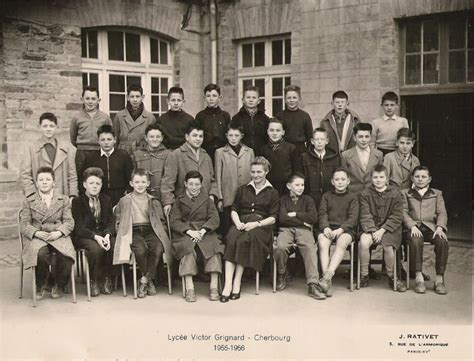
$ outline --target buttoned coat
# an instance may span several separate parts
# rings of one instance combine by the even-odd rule
[[[215,172],[217,187],[217,193],[218,199],[223,199],[223,207],[228,207],[233,204],[237,190],[241,186],[246,184],[251,181],[250,170],[250,164],[255,159],[254,150],[244,144],[243,144],[238,156],[228,144],[223,147],[216,150],[214,157],[215,157]]]
[[[113,121],[113,127],[117,143],[117,148],[125,150],[130,156],[133,156],[133,144],[138,144],[144,139],[147,126],[156,122],[155,116],[151,113],[145,110],[142,113],[135,121],[126,108],[117,113]]]
[[[167,158],[165,164],[165,173],[162,179],[161,190],[161,198],[163,205],[168,205],[173,204],[176,196],[184,193],[184,187],[185,175],[192,170],[199,171],[203,177],[202,188],[203,192],[217,196],[217,189],[212,162],[210,157],[204,149],[200,147],[199,154],[199,159],[198,161],[187,143],[185,143],[173,151]]]
[[[70,235],[74,227],[74,220],[72,216],[68,197],[57,193],[54,194],[49,207],[42,201],[41,197],[37,192],[27,197],[23,202],[22,209],[20,215],[20,231],[24,238],[24,246],[22,256],[25,270],[26,269],[37,265],[37,259],[38,251],[43,247],[50,245],[63,255],[70,258],[75,262],[75,250],[71,240]],[[33,236],[38,231],[43,231],[47,232],[60,231],[63,235],[54,241],[47,242]]]
[[[217,236],[216,231],[219,225],[219,216],[213,201],[208,196],[205,192],[201,192],[194,201],[184,194],[177,197],[170,215],[170,221],[172,233],[172,246],[174,255],[178,260],[187,254],[191,253],[197,244],[206,260],[218,253],[223,253],[224,248]],[[207,231],[200,242],[193,242],[186,231],[191,230],[199,230],[205,228]]]
[[[403,221],[404,226],[409,230],[414,226],[419,226],[423,224],[430,228],[434,232],[438,226],[447,232],[447,226],[448,218],[442,191],[431,188],[430,187],[422,197],[415,189],[406,189],[402,190],[404,204]]]
[[[368,163],[366,169],[364,169],[361,162],[355,146],[350,149],[345,151],[341,155],[341,165],[347,169],[350,174],[350,179],[349,190],[355,193],[359,193],[371,185],[371,170],[377,165],[383,163],[383,154],[382,152],[371,147]]]
[[[420,165],[420,161],[415,155],[411,154],[411,161],[407,161],[404,156],[399,153],[398,151],[394,151],[385,155],[383,162],[384,166],[386,167],[388,172],[388,176],[390,184],[402,189],[410,188],[412,184],[411,178],[411,174],[414,168]]]
[[[113,259],[113,264],[118,264],[129,263],[131,254],[131,250],[130,246],[133,239],[132,202],[131,197],[132,193],[130,193],[121,198],[115,210],[115,226],[117,233]],[[164,228],[165,220],[161,204],[157,198],[147,194],[148,200],[149,219],[154,232],[161,242],[164,248],[166,260],[168,265],[172,265],[172,261],[171,244],[167,233]]]
[[[55,191],[66,196],[74,196],[78,195],[78,185],[75,161],[75,156],[76,150],[72,145],[64,141],[57,139],[56,155],[53,163],[50,159],[44,147],[46,140],[42,138],[27,147],[24,153],[20,173],[20,179],[23,187],[24,195],[29,196],[36,192],[35,182],[38,169],[44,166],[53,168],[55,179]]]

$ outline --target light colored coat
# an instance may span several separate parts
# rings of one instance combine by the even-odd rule
[[[20,230],[25,240],[22,255],[25,269],[32,267],[37,265],[37,256],[40,249],[48,245],[52,246],[63,255],[75,260],[76,255],[74,247],[69,236],[74,228],[74,220],[72,215],[68,197],[54,193],[49,209],[37,192],[24,199],[20,217]],[[38,231],[43,231],[48,232],[59,231],[64,235],[52,242],[47,242],[33,236]]]
[[[251,179],[250,172],[250,164],[255,158],[253,149],[243,144],[238,156],[228,144],[223,147],[216,150],[214,157],[215,157],[215,173],[217,185],[217,195],[219,200],[223,199],[223,207],[227,207],[233,204],[238,187],[249,183]]]
[[[117,142],[117,148],[125,150],[133,158],[133,145],[138,144],[145,138],[145,131],[148,125],[156,123],[156,117],[151,113],[145,110],[142,113],[135,121],[131,116],[128,110],[125,108],[117,113],[113,121],[113,127]]]
[[[438,226],[447,232],[447,226],[448,218],[443,197],[442,191],[431,188],[430,187],[422,197],[415,189],[406,189],[402,190],[404,204],[403,205],[403,224],[407,229],[411,229],[412,227],[421,225],[422,223],[428,227],[434,232]]]
[[[371,185],[371,170],[378,164],[382,164],[383,160],[383,153],[371,147],[368,163],[366,168],[364,170],[355,146],[341,153],[341,165],[349,171],[350,175],[350,179],[349,190],[355,193],[359,193],[363,190]]]
[[[132,203],[131,193],[121,198],[115,210],[117,236],[114,251],[113,260],[113,264],[121,264],[130,262],[131,252],[130,244],[131,245],[133,238]],[[147,194],[148,198],[149,215],[150,223],[156,235],[163,245],[166,259],[168,265],[171,265],[173,259],[171,251],[171,243],[163,225],[165,223],[165,219],[161,205],[158,199],[152,196]]]
[[[78,196],[78,185],[75,161],[75,156],[76,150],[70,143],[57,139],[56,155],[53,165],[44,147],[46,143],[45,139],[41,138],[26,149],[23,158],[20,171],[20,178],[25,195],[28,196],[36,192],[35,180],[38,169],[44,166],[53,168],[55,179],[55,191],[68,196]]]
[[[411,154],[411,158],[410,161],[407,161],[404,156],[399,153],[398,151],[394,151],[385,155],[383,163],[386,168],[388,172],[388,176],[390,184],[402,189],[410,188],[412,184],[411,178],[411,174],[414,168],[420,165],[420,161],[415,155]]]

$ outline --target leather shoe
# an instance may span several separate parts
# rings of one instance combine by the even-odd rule
[[[51,298],[56,299],[61,298],[63,294],[63,290],[62,288],[55,284],[52,289],[51,292]]]
[[[147,295],[148,295],[152,296],[157,294],[157,291],[155,286],[152,280],[150,279],[147,284]]]
[[[229,302],[230,298],[231,297],[227,296],[221,295],[219,300],[220,300],[221,303],[225,303]]]
[[[188,289],[190,290],[186,290],[186,293],[185,298],[186,302],[196,302],[196,297],[195,293],[193,289]]]
[[[100,295],[100,291],[99,287],[97,283],[97,281],[92,281],[91,279],[90,284],[90,293],[92,297],[95,297]]]
[[[435,281],[434,288],[435,292],[440,295],[446,295],[448,293],[446,288],[443,282],[436,283]]]
[[[369,276],[367,275],[362,275],[360,281],[360,287],[368,287],[369,283]]]
[[[209,294],[209,300],[212,301],[218,301],[219,299],[219,293],[217,288],[211,288]]]
[[[113,286],[112,281],[110,277],[105,277],[104,284],[102,289],[102,293],[108,295],[113,293]]]
[[[420,294],[424,294],[426,292],[426,288],[424,282],[416,282],[416,285],[414,289],[415,292]]]
[[[396,287],[395,291],[400,292],[404,292],[407,290],[405,285],[404,282],[401,281],[397,279],[396,283]],[[395,280],[394,278],[389,278],[389,287],[393,289]]]
[[[282,274],[278,274],[276,288],[277,291],[283,291],[287,286],[287,274],[286,272]]]
[[[328,279],[324,277],[322,277],[319,281],[319,288],[326,294],[330,287],[330,279]]]
[[[142,282],[140,279],[138,286],[138,295],[137,293],[138,298],[145,298],[147,294],[147,287],[148,283],[145,281],[146,282]]]
[[[42,287],[37,287],[36,294],[36,300],[38,301],[43,299],[46,291],[46,287],[44,286],[40,286]]]
[[[318,286],[316,283],[310,283],[308,286],[308,295],[313,298],[318,300],[322,300],[326,299],[326,296]]]
[[[240,297],[240,291],[237,293],[231,293],[230,296],[230,300],[238,300]]]

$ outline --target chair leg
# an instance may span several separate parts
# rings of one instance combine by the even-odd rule
[[[277,266],[275,258],[273,256],[273,269],[272,276],[273,280],[272,281],[273,289],[273,293],[276,293],[276,286],[277,270]]]
[[[118,275],[115,275],[114,280],[114,291],[117,291],[118,287],[118,277],[119,279]]]
[[[88,302],[92,301],[91,300],[90,278],[90,271],[88,262],[87,258],[83,252],[81,252],[81,258],[83,258],[84,256],[83,262],[85,265],[86,283]]]
[[[360,280],[361,276],[360,274],[361,270],[360,259],[360,251],[357,258],[357,283],[356,287],[359,291],[360,287]]]
[[[82,253],[78,250],[76,250],[76,260],[77,258],[76,267],[76,272],[78,277],[82,276],[81,275],[80,270],[80,263],[79,261],[80,257],[80,253]]]
[[[75,278],[75,274],[74,270],[75,268],[74,263],[71,267],[71,279],[72,297],[73,303],[75,303],[77,302],[76,295]]]
[[[167,271],[168,283],[168,294],[171,295],[172,295],[172,284],[171,269],[169,264],[166,264]]]
[[[186,296],[185,280],[185,278],[183,277],[181,277],[182,289],[182,297],[185,298]]]
[[[24,278],[23,280],[24,274],[24,269],[23,262],[20,262],[20,294],[19,299],[22,299],[23,295],[23,286]]]
[[[134,295],[134,299],[137,299],[137,269],[135,256],[132,252],[132,260],[133,278],[133,285]]]
[[[37,268],[33,266],[31,269],[32,269],[32,287],[33,307],[35,307],[37,306],[36,301],[37,303],[36,296],[36,274],[35,269]]]
[[[80,268],[80,272],[82,277],[82,283],[84,284],[86,282],[84,268],[84,261],[82,257],[79,257]]]
[[[354,243],[353,241],[350,245],[350,284],[350,292],[353,292],[354,288],[354,276],[353,263],[354,247]]]
[[[396,291],[397,289],[398,278],[397,273],[397,251],[395,247],[394,249],[394,264],[393,269],[394,275],[393,280],[394,278],[393,286],[393,290]]]
[[[122,285],[123,291],[123,297],[126,297],[127,295],[126,287],[125,272],[124,266],[122,263],[121,268]]]
[[[408,243],[406,245],[406,256],[407,264],[406,281],[406,287],[408,291],[410,288],[410,247]]]
[[[255,294],[258,295],[259,293],[259,287],[260,275],[258,271],[256,271],[256,285]]]
[[[222,278],[222,274],[218,274],[218,291],[220,295],[222,294],[223,284]]]

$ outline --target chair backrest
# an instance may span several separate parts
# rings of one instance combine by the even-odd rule
[[[17,227],[18,232],[18,236],[20,244],[21,250],[20,254],[22,251],[23,253],[24,244],[23,240],[23,236],[21,232],[21,228],[20,224],[21,214],[22,210],[20,209],[17,214],[17,223],[18,229]]]

